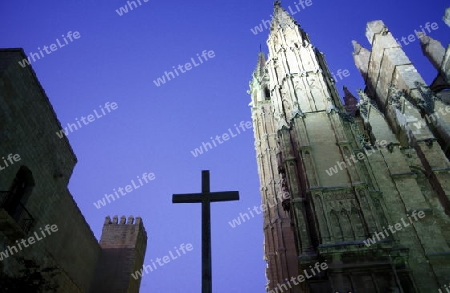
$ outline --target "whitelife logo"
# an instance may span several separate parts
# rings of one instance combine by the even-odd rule
[[[228,222],[231,227],[234,228],[251,219],[251,218],[255,218],[255,216],[252,210],[258,215],[262,214],[260,213],[264,213],[270,208],[274,208],[277,204],[278,203],[274,200],[272,205],[269,199],[266,204],[262,204],[258,207],[259,206],[253,206],[253,209],[249,208],[247,208],[248,211],[252,217],[250,218],[249,213],[248,215],[245,211],[244,213],[239,213],[239,217],[236,218],[231,221]],[[285,199],[289,199],[291,195],[287,192],[283,191],[281,191],[277,197],[279,202],[283,202]],[[258,210],[259,207],[259,212]]]
[[[169,71],[170,72],[165,71],[163,76],[162,77],[158,77],[157,80],[153,80],[154,84],[158,87],[163,84],[164,84],[177,76],[179,76],[179,74],[175,66],[172,66],[174,70],[175,74],[173,72]],[[195,68],[204,62],[198,53],[197,58],[200,63],[196,63],[195,59],[192,57],[190,60],[193,62],[191,63],[188,62],[183,65],[185,66],[179,64],[177,68],[179,69],[182,74],[192,69],[192,64],[194,65]],[[208,51],[204,50],[201,55],[205,61],[205,62],[208,61],[208,57],[212,59],[213,58],[215,57],[215,53],[212,49]],[[167,77],[167,82],[166,80]]]
[[[65,35],[67,36],[62,35],[64,41],[63,45],[57,37],[55,45],[54,43],[49,46],[43,46],[42,50],[39,46],[38,48],[40,55],[37,53],[30,52],[28,58],[18,62],[23,69],[26,65],[30,65],[32,59],[34,63],[42,57],[42,58],[46,57],[42,51],[43,49],[47,55],[49,55],[53,52],[54,52],[59,48],[61,48],[69,44],[69,43],[66,38],[66,37],[72,42],[77,39],[81,37],[79,32],[77,31],[74,32],[70,31]]]
[[[450,112],[450,106],[446,106],[444,110],[444,108],[439,108],[435,110],[435,112],[429,115],[427,114],[425,115],[425,119],[419,120],[412,116],[408,116],[406,117],[410,119],[407,121],[413,122],[413,126],[417,129],[413,131],[413,134],[420,134],[422,128],[427,126],[427,123],[423,120],[425,120],[429,123],[436,123],[435,127],[439,126],[441,122],[437,119],[440,118],[439,113],[443,116],[446,116],[448,112],[449,114]],[[412,107],[407,107],[410,108]]]
[[[231,138],[233,138],[240,134],[241,132],[236,124],[234,124],[237,134],[233,133],[230,127],[228,130],[228,134],[227,132],[223,133],[221,136],[217,135],[214,137],[216,138],[210,137],[211,141],[216,148],[217,146],[216,141],[220,144],[230,139],[231,134]],[[199,148],[195,148],[195,150],[190,152],[194,157],[198,157],[201,154],[203,154],[203,151],[207,152],[209,147],[210,151],[213,147],[210,142],[202,142],[202,144]],[[246,121],[248,122],[241,121],[239,125],[243,132],[245,132],[247,128],[248,129],[252,129],[252,122],[250,121]],[[220,141],[222,137],[223,141]]]
[[[98,110],[93,110],[93,111],[95,115],[91,114],[86,117],[83,116],[79,119],[84,123],[82,124],[87,125],[91,122],[95,121],[95,118],[100,118],[106,115],[108,113],[111,113],[112,110],[116,110],[118,107],[117,103],[113,102],[112,103],[106,102],[104,107],[108,110],[106,114],[105,110],[101,105],[99,106],[103,115],[101,115],[96,111]],[[82,125],[78,119],[79,118],[75,118],[76,122],[78,126],[74,123],[67,123],[67,127],[57,132],[56,133],[59,138],[62,138],[64,135],[68,137],[69,131],[72,132],[79,129],[82,128]]]
[[[14,162],[19,162],[21,159],[19,154],[9,154],[6,159],[3,157],[2,157],[4,165],[4,167],[3,168],[0,162],[0,171],[5,169],[9,166],[14,164]],[[9,164],[8,165],[8,160],[11,163]]]
[[[1,261],[11,256],[15,253],[19,253],[19,250],[22,251],[22,247],[21,244],[26,248],[35,243],[36,243],[36,240],[39,241],[45,238],[46,238],[46,234],[41,227],[40,230],[42,237],[39,237],[39,234],[35,231],[33,235],[36,237],[31,236],[26,239],[17,240],[16,241],[16,245],[11,246],[7,246],[7,249],[4,251],[0,251],[0,261]],[[52,231],[54,233],[58,231],[58,228],[56,224],[51,225],[47,224],[44,229],[47,233],[49,237],[50,236]]]
[[[144,173],[142,176],[142,180],[141,180],[140,176],[136,176],[140,184],[141,185],[136,185],[134,179],[130,181],[132,185],[126,185],[125,188],[119,187],[117,191],[114,187],[113,192],[114,190],[114,195],[112,194],[105,194],[105,195],[102,199],[97,201],[93,203],[96,208],[99,209],[102,207],[106,206],[107,202],[111,204],[110,198],[113,202],[115,199],[119,199],[120,197],[118,193],[120,193],[120,195],[124,196],[128,193],[130,193],[134,190],[139,188],[145,184],[141,181],[143,180],[144,180],[146,184],[155,179],[155,174],[153,173]],[[114,197],[115,194],[116,198]]]
[[[296,10],[295,12],[290,5],[286,8],[292,17],[293,16],[301,11],[306,9],[308,7],[313,5],[312,0],[307,0],[305,1],[301,0],[299,1],[294,3]],[[271,24],[271,20],[264,20],[263,18],[260,25],[256,26],[252,29],[250,29],[251,32],[255,35],[256,35],[264,31],[264,27],[266,29],[270,28]],[[268,17],[272,18],[272,14]]]
[[[269,293],[281,293],[289,291],[292,289],[292,283],[295,287],[296,286],[305,281],[311,278],[317,274],[320,274],[321,271],[324,271],[328,269],[328,264],[325,262],[321,262],[323,263],[316,262],[313,269],[313,266],[309,266],[311,275],[309,275],[307,269],[303,270],[304,274],[301,274],[296,277],[291,277],[291,279],[286,278],[285,280],[286,282],[281,284],[277,284],[277,287],[269,291]]]
[[[414,30],[414,34],[411,34],[406,37],[404,37],[404,36],[400,38],[401,42],[400,42],[398,38],[396,40],[399,45],[402,46],[402,42],[405,46],[427,35],[425,31],[425,28],[430,34],[433,30],[437,30],[439,27],[437,23],[435,22],[432,23],[428,22],[425,25],[424,29],[421,24],[420,27],[421,31]],[[430,28],[432,29],[431,31]]]
[[[348,166],[352,166],[351,162],[347,156],[343,156],[345,157],[345,163],[344,161],[338,162],[340,161],[336,161],[337,164],[333,167],[332,167],[325,171],[328,175],[329,176],[333,176],[333,175],[338,173],[338,166],[342,171],[344,166],[345,170]],[[356,157],[353,153],[350,157],[352,160],[354,164],[358,162],[358,160],[360,161],[365,160],[366,157],[367,156],[368,157],[374,153],[378,152],[378,144],[377,142],[375,148],[372,146],[370,147],[372,151],[373,152],[369,153],[367,148],[364,149],[366,156],[363,154],[365,153],[359,152],[356,155]],[[380,147],[383,148],[388,144],[386,140],[382,140],[379,144]]]
[[[148,270],[152,271],[157,269],[155,262],[152,258],[151,260],[151,264],[153,265],[144,265],[142,269],[131,274],[134,279],[136,280],[144,275],[144,271],[147,275],[149,273]],[[177,257],[171,252],[173,251],[169,251],[170,259],[167,255],[161,258],[156,258],[156,261],[160,267],[165,265],[163,264],[167,264],[172,260],[174,260],[182,256],[177,247],[174,247],[176,252]],[[193,247],[191,243],[186,244],[186,246],[184,243],[179,246],[179,248],[183,253],[183,255],[187,253],[188,252],[193,250]]]
[[[384,234],[382,230],[382,232],[374,233],[374,236],[363,241],[366,246],[368,247],[376,243],[377,242],[375,238],[377,238],[379,242],[381,240],[380,236],[384,239],[387,237],[389,237],[389,233],[388,233],[386,228],[384,227],[383,226]],[[400,231],[405,227],[407,227],[414,223],[409,215],[409,214],[407,214],[409,221],[409,225],[402,217],[401,220],[402,223],[396,223],[394,226],[390,225],[388,227],[392,234],[394,234],[398,231]],[[415,221],[419,221],[418,220],[419,217],[421,219],[425,217],[425,213],[423,211],[419,211],[416,215],[416,211],[412,211],[412,217],[414,217]],[[395,228],[395,230],[392,229]],[[402,226],[403,223],[403,227]]]
[[[136,1],[127,1],[127,4],[122,7],[120,7],[117,11],[117,9],[115,10],[119,16],[123,16],[121,15],[128,13],[128,8],[129,7],[131,12],[133,9],[138,7],[138,4],[137,6]],[[138,0],[137,1],[139,4],[140,7],[142,5],[141,0]],[[150,0],[142,0],[145,3],[149,1]],[[134,8],[131,6],[134,5]]]
[[[350,75],[350,74],[349,70],[345,69],[344,70],[340,69],[335,73],[337,74],[333,73],[332,72],[332,76],[334,80],[336,83],[340,81],[338,80],[342,80],[346,77],[349,77]],[[336,75],[340,78],[341,79],[337,79]]]

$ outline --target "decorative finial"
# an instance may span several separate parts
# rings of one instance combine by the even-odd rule
[[[280,6],[281,5],[281,1],[275,1],[274,4],[274,6]]]

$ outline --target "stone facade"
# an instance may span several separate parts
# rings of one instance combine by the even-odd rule
[[[134,251],[128,253],[120,265],[127,266],[123,271],[96,270],[96,268],[108,262],[105,258],[107,246],[98,243],[67,187],[77,159],[66,137],[60,138],[55,133],[62,128],[47,97],[34,72],[30,66],[22,67],[17,63],[26,57],[22,49],[0,49],[0,158],[0,234],[0,252],[8,251],[10,255],[4,255],[0,263],[0,273],[16,277],[21,267],[18,260],[22,258],[34,260],[40,268],[57,267],[59,272],[55,279],[59,286],[58,292],[76,293],[80,292],[139,292],[139,282],[121,290],[109,290],[105,291],[101,288],[91,291],[96,281],[105,277],[122,282],[126,277],[130,278],[128,272],[137,267],[142,266],[147,238],[141,221],[138,217],[134,225],[131,218],[126,225],[114,223],[110,226],[120,226],[137,237],[122,240]],[[46,225],[56,225],[57,231],[42,239],[41,228],[45,229]],[[33,237],[35,232],[39,235],[34,243],[19,247],[16,241]],[[102,237],[107,238],[118,233],[105,230]],[[119,264],[119,260],[115,258],[114,263]],[[17,252],[10,247],[15,245]],[[7,160],[10,153],[12,160]]]
[[[267,264],[267,292],[365,292],[417,292],[436,291],[450,281],[449,269],[450,265],[450,161],[450,105],[439,96],[450,87],[445,79],[445,57],[449,52],[430,39],[422,40],[424,52],[438,69],[438,76],[444,79],[439,87],[428,87],[382,21],[368,22],[366,35],[373,48],[369,50],[353,41],[355,63],[366,83],[366,90],[360,93],[359,103],[346,88],[343,106],[323,54],[314,48],[307,34],[281,6],[277,0],[268,41],[269,56],[260,53],[250,86],[252,116],[254,125],[255,144],[263,205],[269,206],[264,213],[265,257]],[[292,282],[291,278],[306,274],[315,264],[327,262],[328,268],[308,277],[304,282]],[[420,213],[417,221],[402,222]],[[397,223],[402,231],[392,230]]]

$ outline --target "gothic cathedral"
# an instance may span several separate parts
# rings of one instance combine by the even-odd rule
[[[268,42],[269,56],[259,53],[257,66],[250,83],[251,109],[254,126],[255,145],[264,211],[264,251],[266,263],[267,292],[331,292],[362,292],[366,293],[387,292],[438,292],[450,286],[450,98],[450,47],[446,49],[437,41],[425,36],[420,39],[423,52],[438,70],[438,76],[431,85],[427,85],[383,22],[375,21],[367,23],[366,36],[372,46],[371,51],[354,42],[354,61],[366,83],[365,91],[360,91],[358,101],[347,88],[342,102],[323,54],[314,47],[307,34],[276,1]]]

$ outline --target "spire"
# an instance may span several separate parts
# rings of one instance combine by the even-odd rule
[[[352,43],[354,48],[353,55],[354,61],[356,66],[360,72],[364,80],[366,80],[367,79],[368,69],[371,52],[367,49],[361,46],[357,41],[353,40]]]
[[[383,35],[389,31],[382,20],[375,20],[377,21],[372,21],[367,23],[366,30],[366,36],[369,42],[373,45],[374,36],[377,34],[382,33]]]
[[[357,108],[358,101],[354,96],[348,89],[345,85],[343,88],[345,96],[344,97],[345,106],[344,106],[347,112],[353,116],[355,115]]]
[[[305,46],[310,43],[309,37],[307,33],[302,29],[298,23],[292,16],[302,10],[311,5],[311,3],[307,0],[306,2],[302,2],[298,4],[295,4],[295,9],[288,5],[288,11],[284,9],[281,5],[281,1],[274,1],[274,11],[272,15],[271,25],[270,28],[271,32],[269,37],[269,41],[273,37],[276,39],[279,38],[283,38],[280,36],[273,36],[280,33],[285,33],[285,37],[288,30],[294,30],[296,33],[290,33],[288,37],[301,44]]]
[[[363,45],[360,45],[357,41],[353,40],[352,39],[352,44],[354,48],[354,50],[353,54],[359,54],[359,52],[363,49],[365,48],[361,46]]]
[[[255,70],[254,72],[254,76],[261,80],[265,73],[266,58],[264,53],[259,51],[257,65]]]
[[[246,92],[252,95],[252,101],[248,106],[253,106],[257,104],[257,101],[261,101],[270,98],[270,92],[268,89],[268,84],[269,78],[266,72],[266,58],[264,52],[259,52],[257,64],[252,76],[253,77],[249,84],[250,89]]]
[[[443,18],[444,22],[450,27],[450,8],[449,6],[446,10],[445,14]]]
[[[423,54],[428,58],[435,68],[439,71],[441,70],[442,61],[443,61],[445,53],[445,49],[444,48],[440,42],[420,32],[419,37]]]
[[[293,19],[291,15],[281,7],[281,1],[275,1],[274,4],[274,11],[272,19],[271,27],[271,31],[272,30],[279,27],[283,28],[297,26],[297,22]]]

